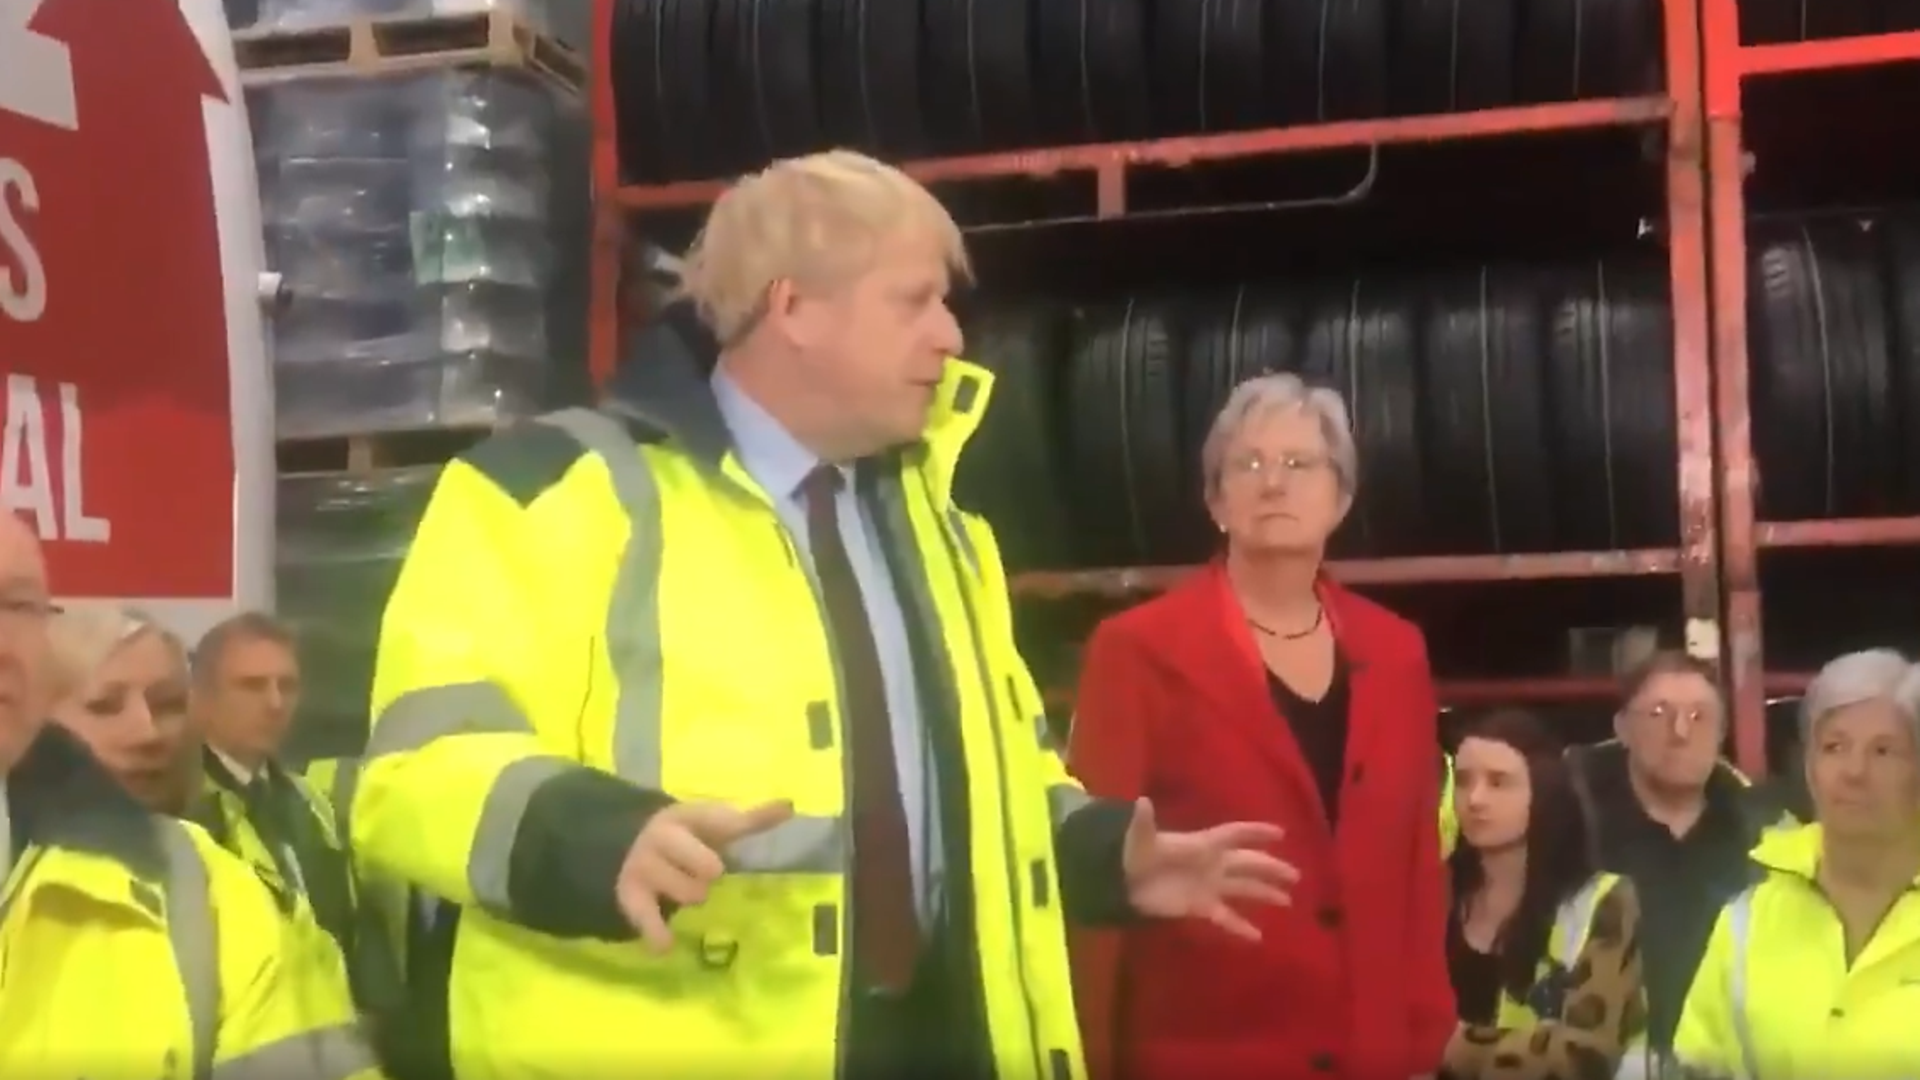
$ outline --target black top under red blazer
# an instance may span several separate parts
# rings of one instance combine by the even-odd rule
[[[1338,831],[1329,828],[1314,781],[1283,718],[1275,710],[1255,643],[1218,565],[1203,569],[1163,596],[1102,622],[1087,647],[1070,741],[1070,767],[1093,795],[1119,799],[1151,797],[1163,829],[1195,830],[1239,819],[1279,823],[1287,831],[1279,852],[1302,872],[1290,906],[1248,909],[1263,938],[1247,944],[1200,920],[1144,922],[1120,931],[1073,931],[1075,985],[1093,1080],[1340,1077],[1349,1080],[1400,1080],[1436,1070],[1457,1019],[1446,965],[1444,884],[1437,825],[1439,778],[1435,695],[1423,637],[1415,625],[1328,580],[1317,586],[1338,645],[1350,666],[1351,707]]]

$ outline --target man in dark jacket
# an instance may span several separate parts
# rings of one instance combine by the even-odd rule
[[[1682,652],[1658,652],[1628,675],[1612,741],[1570,751],[1574,777],[1587,805],[1601,868],[1632,878],[1642,899],[1641,946],[1649,1011],[1648,1045],[1658,1054],[1668,1051],[1684,1000],[1720,908],[1750,881],[1748,854],[1762,831],[1784,818],[1719,752],[1726,730],[1726,708],[1711,666]]]

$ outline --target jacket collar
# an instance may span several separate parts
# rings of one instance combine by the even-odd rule
[[[1572,751],[1582,759],[1580,766],[1596,811],[1604,820],[1635,820],[1629,814],[1643,814],[1628,777],[1627,751],[1618,738]],[[1729,761],[1720,758],[1708,778],[1705,789],[1707,813],[1723,820],[1746,822],[1743,806],[1752,782]]]
[[[1170,612],[1187,624],[1218,629],[1205,635],[1182,635],[1174,639],[1171,655],[1204,663],[1209,671],[1223,634],[1236,648],[1237,654],[1257,659],[1256,645],[1232,595],[1223,560],[1215,559],[1175,585],[1162,597]],[[1368,632],[1366,602],[1323,573],[1314,586],[1343,658],[1351,671],[1363,670],[1379,658],[1379,635]]]
[[[1771,873],[1790,875],[1810,881],[1815,881],[1823,846],[1823,828],[1818,823],[1789,828],[1777,828],[1766,831],[1752,850],[1751,857],[1754,862]],[[1911,882],[1911,888],[1920,889],[1920,873]]]
[[[237,794],[243,794],[246,785],[228,764],[225,758],[210,746],[205,746],[202,751],[203,775],[209,786]],[[269,760],[261,768],[253,779],[265,781],[269,786],[277,785],[284,775],[275,762]]]
[[[712,472],[725,472],[735,444],[710,383],[719,355],[718,345],[685,302],[668,307],[652,324],[644,328],[608,386],[601,408],[624,422],[636,440],[647,443],[672,442]],[[941,502],[950,501],[954,475],[962,452],[979,425],[991,398],[993,375],[978,365],[954,358],[947,366],[923,437],[903,451],[911,462],[927,468]]]
[[[7,797],[17,839],[16,854],[32,847],[67,850],[104,857],[142,878],[159,879],[165,873],[166,855],[156,827],[159,820],[128,793],[73,735],[48,722],[7,779]]]

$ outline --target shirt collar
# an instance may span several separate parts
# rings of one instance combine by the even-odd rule
[[[782,499],[797,498],[802,483],[821,463],[821,459],[796,440],[788,430],[721,370],[716,369],[710,379],[718,409],[732,439],[734,452],[747,473],[772,497]]]
[[[215,756],[225,767],[238,783],[243,788],[252,783],[256,776],[256,771],[248,768],[226,753],[216,748],[209,747]]]

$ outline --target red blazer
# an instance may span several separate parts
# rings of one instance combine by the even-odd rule
[[[1350,725],[1338,831],[1329,829],[1310,770],[1270,697],[1255,643],[1217,565],[1200,572],[1161,597],[1104,621],[1088,644],[1070,739],[1070,766],[1091,794],[1119,799],[1152,798],[1162,827],[1189,831],[1236,820],[1271,821],[1287,829],[1279,852],[1302,872],[1290,906],[1248,909],[1263,938],[1247,944],[1200,920],[1146,922],[1123,930],[1072,932],[1075,986],[1092,1080],[1293,1080],[1318,1076],[1357,1080],[1400,1080],[1437,1070],[1457,1020],[1445,955],[1445,900],[1438,832],[1439,770],[1435,696],[1423,637],[1414,625],[1329,581],[1318,590],[1351,675]]]

